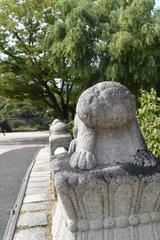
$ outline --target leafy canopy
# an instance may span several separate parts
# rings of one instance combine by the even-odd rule
[[[133,93],[138,94],[140,88],[148,90],[152,87],[158,90],[160,82],[160,69],[159,65],[160,61],[159,53],[160,37],[160,13],[154,11],[154,0],[22,0],[0,0],[0,94],[21,101],[24,99],[29,99],[37,104],[46,104],[52,108],[55,116],[66,120],[73,119],[75,110],[76,100],[82,90],[98,82],[102,81],[113,80],[118,81],[130,88]]]
[[[64,80],[59,79],[59,73],[51,66],[48,50],[45,44],[46,33],[48,24],[52,22],[51,11],[52,1],[48,0],[29,0],[23,1],[7,0],[3,1],[1,0],[0,3],[0,74],[0,94],[7,97],[21,101],[25,99],[30,99],[36,104],[42,105],[46,104],[52,108],[55,115],[63,119],[68,119],[73,108],[70,98],[72,88],[72,84]]]
[[[154,5],[153,0],[101,0],[56,0],[53,5],[53,22],[49,28],[47,42],[51,49],[52,61],[55,68],[61,73],[60,69],[64,68],[64,74],[68,75],[71,81],[80,83],[85,88],[97,82],[101,81],[112,80],[119,81],[130,88],[137,95],[140,88],[149,89],[152,87],[158,88],[159,80],[159,69],[157,66],[159,62],[160,27],[158,13],[153,11]]]

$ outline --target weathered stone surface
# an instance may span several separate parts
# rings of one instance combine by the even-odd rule
[[[55,150],[59,147],[63,147],[67,149],[68,151],[69,145],[72,139],[71,135],[67,132],[67,125],[56,119],[57,120],[54,120],[50,127],[50,139],[49,137],[50,149],[51,155],[54,155]]]
[[[34,166],[33,171],[38,171],[36,172],[45,171],[49,171],[50,167],[49,165],[44,165],[46,166]]]
[[[31,213],[25,213],[20,216],[18,221],[17,226],[18,228],[29,227],[42,226],[46,226],[48,224],[47,213],[45,212],[35,212]]]
[[[46,158],[40,159],[36,161],[35,165],[42,165],[49,164],[50,160],[49,162],[50,159],[48,157]]]
[[[31,211],[35,211],[46,210],[50,209],[50,207],[49,202],[41,202],[37,203],[38,202],[34,203],[29,203],[23,204],[22,209],[21,207],[21,211],[28,211],[26,212]]]
[[[130,240],[133,236],[133,229],[134,227],[135,237],[140,231],[141,237],[136,239],[142,240],[145,239],[155,240],[159,240],[160,228],[160,166],[154,167],[150,167],[150,172],[147,166],[140,169],[134,173],[134,168],[131,166],[126,169],[120,166],[101,169],[94,169],[90,171],[73,171],[69,164],[70,155],[66,156],[62,155],[54,159],[55,179],[55,184],[57,191],[59,200],[56,210],[53,227],[54,239],[59,240],[59,236],[63,236],[62,239],[67,240],[73,239],[76,240],[91,240],[108,240],[108,235],[111,236],[109,240]],[[61,168],[62,165],[66,167]]]
[[[50,180],[50,176],[45,177],[47,176],[43,176],[41,177],[30,177],[29,182],[46,182]]]
[[[34,188],[43,187],[48,187],[49,186],[49,182],[47,181],[43,182],[29,182],[28,184],[28,188],[33,188],[36,187]]]
[[[50,139],[49,140],[51,151],[51,155],[53,155],[55,150],[59,147],[63,147],[67,149],[69,148],[69,145],[72,139],[70,135],[71,134],[63,134],[59,135],[51,135]]]
[[[25,196],[24,201],[22,202],[26,203],[35,202],[39,202],[48,201],[53,199],[53,196],[49,194],[38,194],[34,195],[29,195]]]
[[[34,167],[44,167],[47,166],[45,167],[49,166],[49,160],[48,162],[46,161],[39,161],[35,163]]]
[[[44,176],[50,176],[50,172],[48,171],[32,171],[30,177],[35,177],[35,176],[39,177]]]
[[[54,153],[54,155],[65,153],[68,151],[64,148],[62,147],[60,147],[56,149]]]
[[[21,230],[16,233],[14,237],[14,240],[47,240],[48,238],[48,228],[46,227],[33,227],[35,228],[25,229]]]
[[[70,163],[73,168],[85,169],[89,170],[101,165],[112,166],[126,163],[130,163],[147,166],[151,166],[155,164],[154,158],[147,150],[135,116],[136,105],[135,104],[135,98],[125,86],[115,82],[103,82],[95,85],[84,92],[79,98],[77,106],[77,114],[76,114],[74,131],[77,139],[71,144],[70,151],[72,154]],[[76,150],[74,153],[74,146],[76,143]]]
[[[75,138],[71,144],[69,153],[65,153],[52,157],[55,182],[58,198],[53,227],[53,239],[60,240],[132,240],[159,240],[160,232],[160,164],[148,151],[142,135],[138,126],[135,115],[135,102],[134,97],[127,88],[118,83],[112,82],[104,82],[98,84],[87,90],[80,96],[77,107],[77,112],[75,120],[74,134]]]
[[[49,187],[40,187],[34,188],[36,187],[32,188],[27,188],[26,193],[26,195],[30,195],[43,194],[48,194],[49,192]]]
[[[59,120],[57,119],[55,119],[50,126],[49,131],[51,136],[53,133],[53,135],[66,134],[68,133],[67,129],[67,125]]]

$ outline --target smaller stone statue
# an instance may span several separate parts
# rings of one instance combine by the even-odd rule
[[[69,134],[67,129],[67,125],[59,120],[60,119],[55,119],[50,126],[49,131],[50,135],[49,139],[50,147],[51,156],[54,155],[54,151],[59,147],[63,147],[68,150],[71,139],[72,139],[70,134]]]

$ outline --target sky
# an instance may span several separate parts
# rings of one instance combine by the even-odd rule
[[[156,8],[160,8],[160,0],[155,0],[155,6]]]

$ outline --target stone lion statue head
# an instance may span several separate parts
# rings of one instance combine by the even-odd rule
[[[115,82],[111,82],[103,82],[99,83],[88,89],[80,96],[77,106],[77,113],[82,122],[84,122],[88,127],[95,128],[100,128],[104,129],[111,128],[116,128],[131,123],[135,118],[136,105],[135,100],[135,96],[124,86],[119,83]]]

